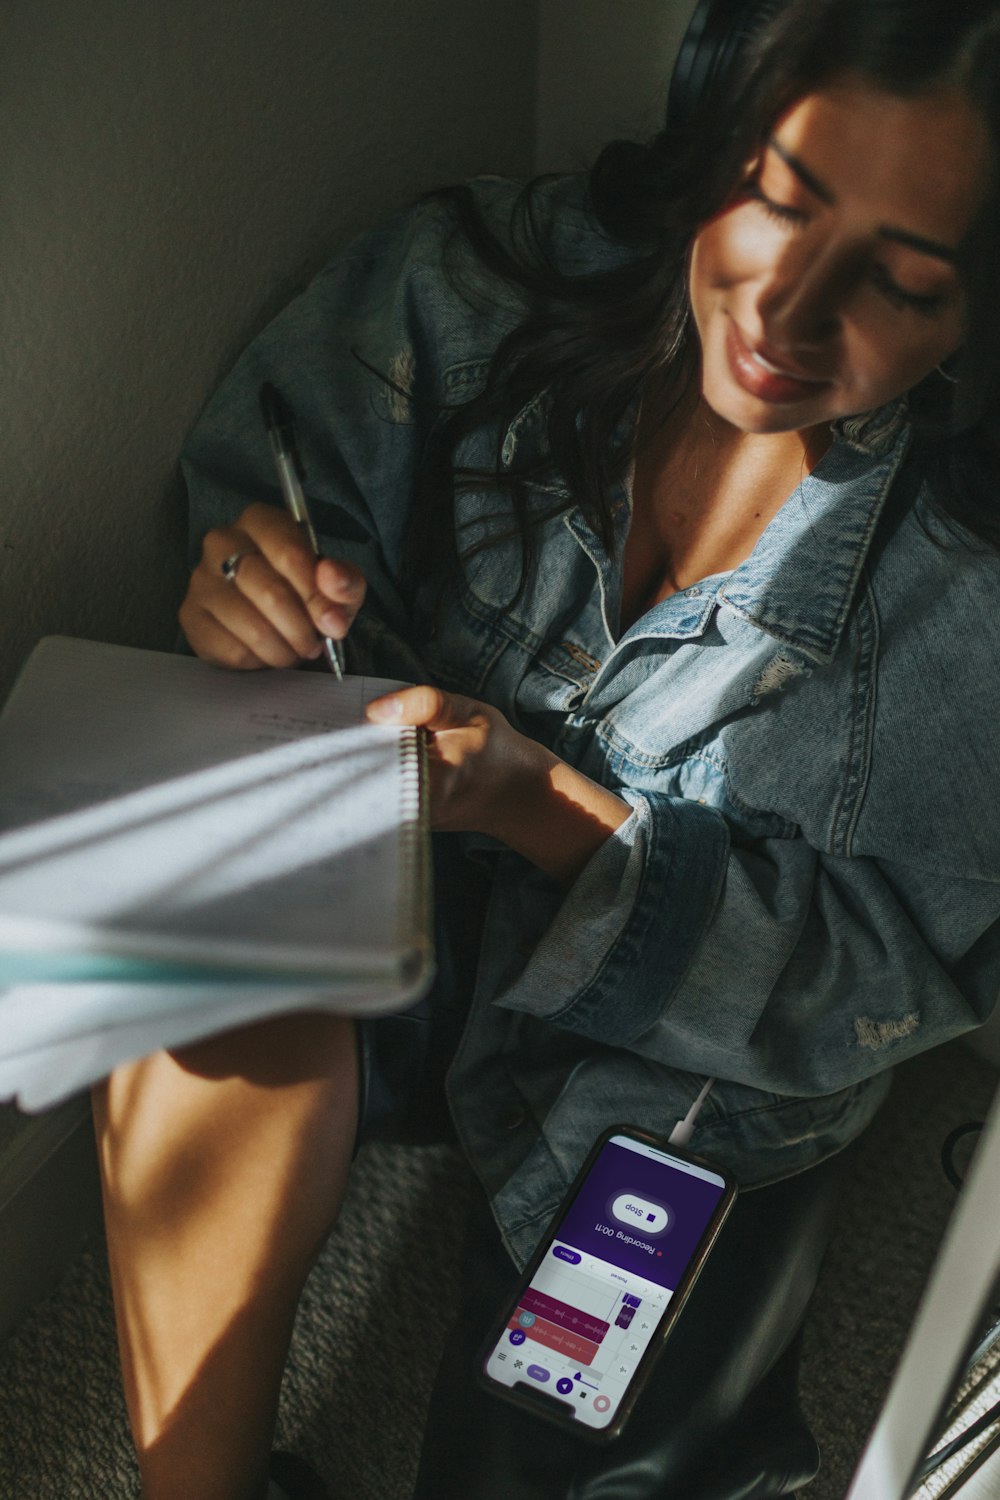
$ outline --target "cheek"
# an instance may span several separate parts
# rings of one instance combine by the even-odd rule
[[[956,348],[960,341],[960,324],[950,320],[944,328],[929,326],[925,329],[900,327],[899,318],[907,319],[907,315],[885,310],[879,307],[878,316],[856,321],[849,329],[845,347],[845,369],[853,373],[856,382],[874,400],[883,401],[891,399],[914,387]]]
[[[777,243],[774,228],[761,220],[761,216],[752,205],[741,204],[724,211],[704,226],[695,239],[692,254],[691,286],[692,300],[698,297],[702,299],[713,292],[723,291],[759,276],[773,263],[781,248]]]

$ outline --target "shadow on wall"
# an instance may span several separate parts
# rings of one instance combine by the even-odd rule
[[[213,385],[256,327],[330,251],[384,212],[431,185],[485,170],[526,176],[532,164],[536,10],[535,0],[465,0],[464,4],[302,1],[290,25],[286,11],[261,0],[131,7],[116,0],[38,0],[5,16],[0,72],[2,254],[0,371],[5,417],[5,489],[0,521],[0,582],[4,607],[0,696],[39,635],[60,632],[169,648],[183,579],[182,510],[175,466],[179,444]]]

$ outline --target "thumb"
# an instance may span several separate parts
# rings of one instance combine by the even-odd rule
[[[392,723],[420,726],[433,731],[460,727],[468,723],[470,716],[470,704],[468,700],[425,684],[402,690],[371,701],[366,710],[366,716],[370,722]]]

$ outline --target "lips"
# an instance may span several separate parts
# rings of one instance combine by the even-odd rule
[[[731,373],[736,382],[748,393],[766,402],[774,404],[786,404],[814,397],[821,388],[831,383],[827,377],[812,375],[790,367],[787,360],[778,362],[769,350],[766,354],[760,346],[752,348],[747,345],[734,321],[730,319],[727,333],[726,350]]]

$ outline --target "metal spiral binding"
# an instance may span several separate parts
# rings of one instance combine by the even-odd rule
[[[408,725],[399,736],[399,750],[401,765],[400,870],[413,881],[412,900],[399,911],[399,946],[413,955],[404,965],[404,978],[415,978],[431,957],[432,883],[430,849],[429,799],[426,794],[428,779],[426,731]]]

